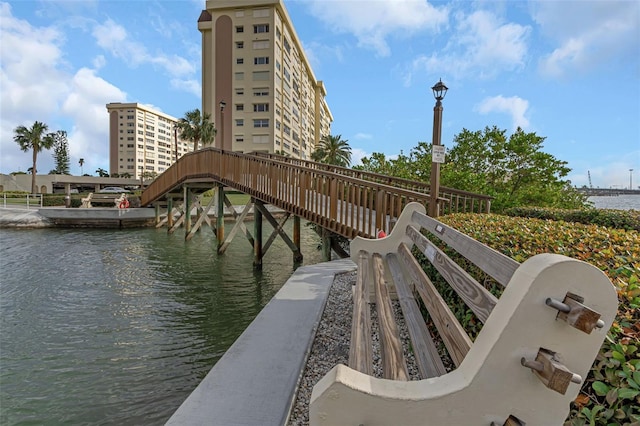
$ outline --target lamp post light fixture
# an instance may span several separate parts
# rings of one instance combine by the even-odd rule
[[[633,190],[633,185],[632,181],[633,177],[632,178],[634,169],[629,169],[630,174],[629,189],[632,190]]]
[[[430,198],[428,212],[431,217],[438,217],[439,213],[439,207],[438,200],[440,184],[440,161],[435,162],[435,146],[441,146],[441,138],[442,116],[443,109],[441,100],[443,100],[447,92],[448,88],[444,85],[441,80],[431,88],[436,102],[434,109],[433,134],[432,143],[432,162],[430,178]]]
[[[224,130],[224,109],[226,105],[226,103],[223,99],[219,102],[220,112],[220,124],[221,142],[219,146],[220,149],[225,149]]]

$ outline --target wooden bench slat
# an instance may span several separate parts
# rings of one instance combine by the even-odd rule
[[[349,367],[368,375],[373,375],[372,354],[372,345],[370,311],[369,300],[369,284],[371,277],[371,266],[370,257],[368,253],[363,250],[358,253],[356,286],[353,297],[354,302],[349,359]]]
[[[451,310],[417,261],[413,256],[409,248],[405,244],[401,244],[398,249],[398,253],[404,264],[407,272],[411,278],[441,337],[454,364],[458,367],[472,346],[472,341]]]
[[[391,253],[385,256],[393,279],[407,327],[410,335],[414,354],[421,374],[423,378],[436,377],[446,373],[446,369],[439,354],[435,343],[431,337],[419,307],[410,289],[404,274],[403,269],[396,254]]]
[[[408,375],[399,334],[398,327],[396,323],[391,300],[384,276],[384,264],[382,256],[378,253],[372,254],[376,300],[376,307],[378,315],[380,341],[380,350],[382,362],[383,377],[388,379],[397,380],[408,380]]]
[[[497,298],[474,279],[463,269],[452,260],[441,250],[424,236],[414,226],[407,226],[407,234],[420,249],[439,272],[475,314],[482,323],[485,323],[489,315],[497,303]]]
[[[412,220],[419,224],[458,252],[492,277],[503,286],[507,285],[516,269],[520,266],[520,263],[501,253],[454,229],[433,218],[415,211],[412,216]]]

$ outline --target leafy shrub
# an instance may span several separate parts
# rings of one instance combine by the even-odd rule
[[[4,195],[8,198],[24,198],[30,192],[26,191],[6,191],[1,193]]]
[[[573,403],[567,425],[640,425],[640,359],[639,355],[640,339],[640,232],[635,230],[615,229],[604,226],[529,218],[521,218],[495,215],[465,214],[455,214],[442,217],[442,221],[520,262],[538,253],[556,253],[588,262],[601,269],[617,288],[619,303],[618,313],[589,375],[585,381],[579,395]],[[482,282],[482,277],[476,277]]]
[[[570,222],[576,222],[586,224],[595,224],[614,228],[640,231],[640,211],[636,210],[629,210],[597,209],[593,208],[572,210],[534,207],[516,207],[505,210],[505,214],[512,216],[543,219],[560,220]]]

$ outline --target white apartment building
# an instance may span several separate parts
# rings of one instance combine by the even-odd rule
[[[138,178],[145,172],[161,174],[182,155],[193,150],[193,143],[181,140],[180,135],[173,129],[178,119],[138,103],[110,103],[106,105],[109,115],[109,140],[110,174],[118,173],[120,175],[127,173],[134,178]]]
[[[319,140],[330,133],[330,126],[333,118],[325,100],[326,92],[323,82],[316,79],[282,0],[208,0],[198,20],[198,28],[202,35],[202,110],[210,114],[218,131],[215,146],[222,149],[243,152],[257,151],[286,153],[296,158],[309,159]]]

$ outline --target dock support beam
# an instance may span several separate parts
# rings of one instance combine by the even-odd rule
[[[169,196],[167,200],[167,225],[169,231],[174,226],[173,205],[173,197]]]
[[[225,240],[224,229],[224,210],[225,200],[224,185],[218,185],[216,193],[217,197],[217,218],[216,229],[217,243],[217,247],[221,248]]]
[[[262,250],[263,246],[262,241],[262,213],[258,206],[258,205],[262,205],[262,202],[258,200],[254,200],[254,266],[257,270],[262,268],[262,259],[263,255]]]
[[[184,212],[185,218],[185,234],[188,234],[191,230],[191,224],[192,226],[191,217],[191,194],[189,190],[187,184],[184,187],[184,204],[185,208]]]

